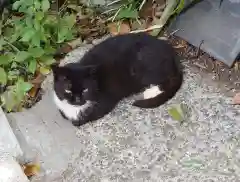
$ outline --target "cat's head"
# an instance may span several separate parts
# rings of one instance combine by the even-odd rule
[[[87,100],[91,100],[92,99],[92,95],[91,95],[97,88],[97,71],[98,67],[96,66],[80,66],[79,64],[75,63],[71,63],[64,66],[59,66],[55,64],[54,63],[51,67],[53,72],[54,80],[54,90],[57,96],[60,100],[66,100],[71,104],[77,105],[81,105],[85,104]]]

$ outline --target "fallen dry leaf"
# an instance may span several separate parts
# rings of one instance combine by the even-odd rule
[[[131,31],[129,23],[125,21],[126,22],[113,22],[108,24],[108,29],[109,31],[112,35],[125,34],[129,33]]]
[[[34,98],[34,96],[35,98],[41,86],[41,84],[44,80],[46,77],[46,76],[41,73],[38,71],[37,71],[36,75],[37,75],[32,81],[31,79],[31,83],[35,86],[32,87],[28,93],[30,97]]]
[[[37,76],[30,82],[33,84],[41,84],[44,80],[46,76],[42,74],[41,74],[38,70],[36,74]]]
[[[149,27],[147,26],[149,26],[147,21],[143,19],[138,20],[140,21],[133,21],[131,24],[131,28],[132,32],[134,30],[145,29]]]
[[[153,18],[153,13],[154,9],[153,6],[153,2],[151,1],[146,1],[146,3],[144,4],[139,12],[139,17],[144,19]]]
[[[236,94],[233,99],[233,103],[236,104],[240,105],[240,92]]]
[[[240,62],[238,60],[234,65],[234,69],[237,73],[239,71],[240,67]]]
[[[26,164],[22,165],[22,167],[26,176],[29,177],[33,176],[38,174],[40,170],[40,165],[38,164]]]
[[[82,37],[78,38],[74,40],[67,43],[67,44],[71,46],[72,49],[74,49],[81,45],[82,43],[82,38],[80,38]]]
[[[38,92],[40,87],[35,85],[36,86],[32,87],[28,93],[31,98],[32,96],[32,98],[36,96]]]
[[[173,47],[176,49],[184,48],[184,45],[177,45]]]
[[[70,45],[66,43],[67,44],[65,44],[62,46],[55,52],[54,57],[57,62],[58,62],[63,58],[64,58],[66,54],[72,51],[74,49],[70,46],[72,45]]]

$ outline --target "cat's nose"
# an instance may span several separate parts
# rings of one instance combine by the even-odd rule
[[[80,105],[86,104],[85,103],[85,102],[81,97],[77,96],[75,102]]]
[[[81,99],[78,95],[76,98],[76,102],[80,102],[81,100]]]

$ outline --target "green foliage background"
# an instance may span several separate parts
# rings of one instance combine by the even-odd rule
[[[75,15],[67,13],[64,11],[60,11],[55,14],[49,14],[50,3],[49,0],[18,0],[13,3],[12,8],[16,13],[4,11],[0,23],[0,49],[1,53],[0,58],[0,65],[1,105],[8,111],[18,110],[21,106],[27,93],[33,86],[30,82],[34,77],[37,71],[43,74],[47,74],[50,70],[49,66],[54,62],[53,55],[58,47],[67,41],[73,39],[74,35]]]

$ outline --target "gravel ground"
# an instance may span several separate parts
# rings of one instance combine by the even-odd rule
[[[131,106],[131,98],[121,102],[114,111],[96,122],[87,124],[80,127],[75,134],[80,138],[81,144],[85,146],[79,153],[78,157],[74,161],[56,181],[87,182],[140,182],[142,181],[159,182],[240,182],[240,144],[239,140],[240,132],[240,107],[231,104],[231,98],[225,95],[208,76],[205,77],[192,70],[192,68],[186,67],[185,81],[183,87],[171,101],[159,108],[146,110],[137,108]],[[183,124],[172,119],[168,114],[167,109],[170,105],[184,103],[189,107],[188,117]],[[71,62],[82,56],[87,47],[76,50],[66,57],[65,62]]]

